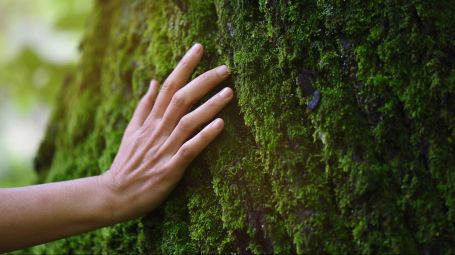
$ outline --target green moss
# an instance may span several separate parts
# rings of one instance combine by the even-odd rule
[[[378,1],[229,1],[225,0],[151,1],[100,1],[93,11],[82,46],[83,58],[76,74],[64,86],[44,143],[37,159],[38,169],[46,182],[98,174],[108,169],[118,148],[122,133],[140,96],[145,92],[151,78],[163,80],[191,44],[201,42],[205,47],[205,56],[195,75],[222,63],[228,64],[232,72],[231,80],[223,84],[234,87],[237,99],[219,115],[227,121],[225,131],[188,169],[185,177],[177,189],[161,207],[144,218],[33,248],[34,253],[156,253],[173,254],[204,253],[386,253],[453,253],[455,206],[455,77],[453,57],[455,53],[454,7],[448,0],[426,3]],[[305,88],[295,83],[300,74],[309,75],[313,86],[321,91],[322,98],[313,112],[306,109],[311,98],[305,96]]]

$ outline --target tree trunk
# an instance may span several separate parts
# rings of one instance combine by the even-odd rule
[[[205,45],[205,55],[194,76],[217,65],[227,64],[232,72],[232,78],[223,85],[234,87],[236,98],[220,115],[227,122],[224,133],[194,161],[176,189],[161,207],[143,218],[34,248],[34,252],[57,253],[131,254],[144,253],[182,254],[199,253],[302,253],[367,254],[454,253],[455,233],[455,11],[453,1],[355,1],[202,0],[100,1],[95,4],[81,47],[83,55],[77,72],[64,83],[46,136],[36,160],[36,167],[44,182],[57,181],[99,174],[108,169],[118,148],[122,134],[140,97],[144,94],[151,78],[162,80],[168,75],[187,48],[197,41]]]

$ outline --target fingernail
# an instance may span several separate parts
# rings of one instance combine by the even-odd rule
[[[217,119],[213,122],[212,126],[217,129],[220,129],[222,127],[223,121],[221,119]]]
[[[219,75],[224,76],[228,74],[228,69],[226,65],[223,65],[218,67],[217,66],[216,71]]]
[[[152,80],[149,84],[147,91],[148,93],[152,91],[155,86],[157,81],[156,80]]]
[[[192,50],[193,51],[196,53],[199,53],[202,49],[202,45],[199,43],[195,43],[197,44],[193,45]]]
[[[232,90],[229,88],[228,87],[224,88],[220,93],[220,96],[224,98],[228,98],[231,97],[232,93]]]

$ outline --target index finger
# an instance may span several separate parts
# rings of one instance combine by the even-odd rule
[[[201,44],[197,43],[188,51],[165,81],[162,86],[152,111],[150,114],[149,118],[161,118],[165,111],[168,106],[171,99],[177,90],[183,86],[189,79],[194,70],[200,61],[203,53],[203,48]]]

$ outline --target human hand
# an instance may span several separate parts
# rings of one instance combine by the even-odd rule
[[[224,126],[223,120],[218,118],[205,127],[193,137],[189,138],[198,128],[212,119],[233,97],[233,91],[228,87],[191,112],[187,113],[191,106],[200,99],[210,90],[229,76],[228,68],[224,65],[204,73],[188,83],[189,78],[201,59],[203,52],[203,46],[196,43],[185,55],[173,71],[165,81],[159,93],[159,82],[152,81],[146,95],[141,99],[125,132],[118,152],[109,170],[100,177],[101,186],[105,188],[110,207],[110,220],[114,223],[134,218],[144,214],[156,208],[167,196],[181,178],[185,169],[189,164],[222,130]]]

